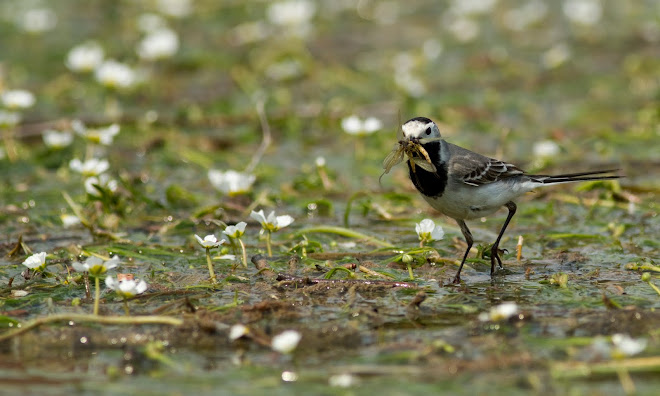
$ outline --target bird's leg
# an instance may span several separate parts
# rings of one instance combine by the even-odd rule
[[[470,250],[473,244],[473,239],[472,235],[465,222],[462,220],[455,219],[460,228],[465,239],[467,244],[467,248],[464,255],[460,265],[457,273],[453,281],[454,285],[460,283],[460,274],[463,266]]]
[[[495,267],[495,260],[501,269],[503,268],[501,259],[499,256],[499,244],[502,237],[510,221],[515,214],[517,207],[515,203],[510,201],[505,204],[508,210],[508,215],[504,223],[496,240],[491,249],[491,277],[494,273]]]

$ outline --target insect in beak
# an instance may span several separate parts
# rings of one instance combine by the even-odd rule
[[[384,171],[379,178],[379,182],[382,177],[389,172],[396,165],[400,163],[407,157],[411,164],[414,173],[417,165],[424,170],[435,174],[437,170],[433,164],[427,151],[424,149],[423,144],[426,143],[428,139],[410,138],[403,138],[396,143],[392,150],[383,161],[383,165]]]

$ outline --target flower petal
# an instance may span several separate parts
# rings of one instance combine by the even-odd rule
[[[146,291],[148,286],[147,286],[146,282],[142,280],[142,281],[139,282],[136,287],[136,294],[141,294],[145,291]]]
[[[297,346],[302,336],[300,332],[293,330],[287,330],[280,334],[273,337],[271,344],[272,349],[276,351],[281,353],[286,354],[293,352]]]
[[[292,223],[293,223],[294,219],[292,216],[288,215],[283,215],[281,216],[277,216],[276,219],[276,228],[279,229],[286,227]]]
[[[106,276],[105,282],[107,287],[112,290],[116,290],[118,283],[112,276],[108,276],[107,278]]]
[[[262,226],[265,226],[266,222],[266,218],[263,209],[257,212],[253,211],[251,212],[250,217],[255,220],[259,222]]]

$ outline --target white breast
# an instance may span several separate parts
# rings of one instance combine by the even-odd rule
[[[532,182],[514,183],[515,178],[505,180],[479,186],[472,186],[456,182],[449,184],[441,197],[423,197],[433,208],[446,215],[455,219],[468,220],[487,216],[495,212],[507,203],[532,190],[537,184]]]

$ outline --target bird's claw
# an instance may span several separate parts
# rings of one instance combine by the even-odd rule
[[[500,269],[503,269],[503,266],[502,261],[499,255],[499,252],[507,252],[507,250],[506,249],[500,250],[497,246],[493,246],[491,249],[491,276],[494,274],[495,270],[495,263],[496,261]]]

